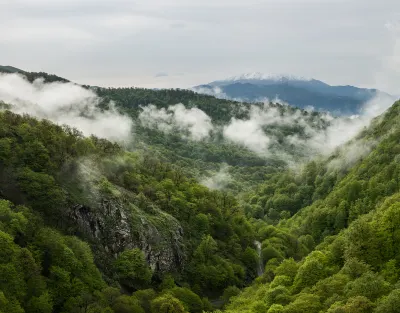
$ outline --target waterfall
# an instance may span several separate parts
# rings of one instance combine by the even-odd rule
[[[261,250],[261,243],[258,241],[254,241],[259,259],[258,262],[257,271],[257,275],[260,276],[263,274],[264,270],[263,266],[263,262]]]

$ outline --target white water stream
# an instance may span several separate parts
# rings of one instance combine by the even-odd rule
[[[264,271],[263,264],[261,249],[261,243],[259,241],[255,241],[254,244],[255,244],[257,253],[259,257],[258,265],[257,270],[257,275],[260,276],[262,275]]]

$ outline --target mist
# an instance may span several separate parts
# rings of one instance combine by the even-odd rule
[[[229,172],[229,168],[227,164],[224,164],[219,170],[218,172],[214,173],[210,176],[200,179],[200,184],[201,184],[213,190],[220,190],[225,189],[228,185],[229,183],[233,181],[233,179]]]
[[[321,132],[316,132],[312,129],[308,129],[311,138],[307,142],[310,146],[318,151],[322,154],[325,155],[331,154],[336,148],[344,144],[359,134],[364,128],[368,127],[373,119],[386,111],[394,103],[395,99],[387,94],[382,93],[378,93],[374,98],[364,104],[360,111],[360,114],[355,116],[347,117],[334,118],[328,114],[324,117],[329,120],[330,124],[326,130]],[[362,151],[366,151],[366,149],[361,149]]]
[[[220,99],[229,99],[229,97],[224,93],[220,87],[216,86],[211,87],[207,87],[197,86],[199,87],[194,87],[190,89],[193,91],[202,94],[213,96]]]
[[[273,139],[267,136],[262,127],[266,125],[271,116],[269,111],[264,111],[256,106],[252,106],[249,113],[251,118],[245,120],[232,118],[228,125],[224,126],[223,131],[224,138],[234,143],[241,145],[258,154],[263,155],[267,154],[269,146]]]
[[[293,113],[287,113],[281,114],[277,109],[269,107],[266,102],[263,107],[252,105],[249,111],[249,118],[244,120],[232,118],[229,124],[224,127],[223,132],[225,138],[237,144],[244,146],[250,150],[262,156],[267,156],[271,154],[271,146],[277,143],[277,138],[264,132],[263,128],[271,125],[284,126],[297,125],[303,128],[307,138],[302,138],[297,135],[293,135],[286,138],[287,142],[295,146],[302,147],[305,153],[312,157],[317,154],[328,155],[360,133],[361,130],[369,126],[371,120],[385,112],[394,102],[394,98],[384,93],[378,93],[374,98],[364,104],[360,111],[360,115],[348,117],[335,117],[328,113],[321,113],[321,118],[329,125],[324,129],[314,124],[305,116],[299,110]]]
[[[194,107],[194,108],[187,109],[182,103],[174,105],[170,105],[167,109],[163,108],[158,109],[155,105],[150,105],[142,107],[142,111],[139,115],[139,119],[142,125],[149,128],[157,129],[165,133],[170,133],[176,130],[177,131],[181,132],[182,136],[197,141],[208,138],[214,127],[210,118],[206,113],[199,109]]]
[[[154,105],[144,106],[139,116],[139,120],[142,126],[159,130],[165,133],[179,133],[183,138],[196,141],[203,140],[212,140],[211,134],[216,133],[222,134],[222,138],[234,144],[244,147],[262,157],[274,156],[292,164],[297,164],[300,160],[286,151],[288,145],[301,152],[307,160],[318,155],[326,156],[332,153],[339,147],[351,140],[363,129],[369,125],[372,119],[380,115],[393,104],[394,98],[384,93],[378,93],[376,97],[364,104],[359,115],[348,117],[335,117],[328,113],[320,113],[319,118],[314,119],[300,110],[282,112],[277,108],[270,105],[270,101],[266,99],[264,105],[254,104],[249,107],[242,105],[241,110],[247,112],[248,117],[243,119],[232,117],[228,124],[222,125],[216,125],[208,115],[199,108],[187,108],[182,104],[172,105],[167,108],[158,108]],[[278,138],[279,128],[275,131],[271,131],[272,127],[294,127],[300,127],[303,131],[302,136],[297,135],[285,135],[284,140],[285,147],[281,143],[282,138]],[[368,150],[364,147],[359,150],[355,144],[347,148],[353,147],[364,153]],[[206,185],[213,186],[214,182],[210,180]],[[279,99],[275,99],[279,103],[283,104]],[[267,134],[266,129],[270,130]]]
[[[0,99],[11,106],[10,110],[18,114],[27,114],[42,119],[46,119],[60,125],[68,125],[77,129],[87,136],[93,135],[110,140],[120,142],[127,142],[131,140],[133,123],[129,117],[118,112],[113,103],[108,103],[109,110],[101,110],[98,106],[101,100],[93,91],[72,83],[63,83],[57,82],[49,83],[45,83],[43,79],[36,79],[32,84],[23,76],[19,74],[0,74]]]

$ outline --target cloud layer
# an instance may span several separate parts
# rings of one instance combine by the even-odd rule
[[[327,114],[325,118],[330,119],[330,125],[324,132],[317,132],[308,128],[311,139],[307,141],[307,144],[316,149],[321,153],[326,155],[332,153],[336,148],[354,138],[361,130],[369,125],[372,119],[380,115],[388,109],[394,102],[393,98],[385,94],[376,94],[378,95],[366,103],[365,103],[361,110],[360,115],[354,116],[347,118],[343,117],[334,119]]]
[[[132,137],[132,120],[128,117],[123,115],[118,112],[112,103],[109,104],[109,110],[103,111],[97,106],[100,100],[94,92],[72,83],[44,83],[42,79],[38,79],[31,83],[22,76],[18,74],[0,74],[0,100],[12,105],[11,110],[16,113],[20,114],[25,113],[41,119],[47,119],[61,125],[65,124],[78,129],[86,136],[93,135],[115,141],[121,142],[130,140]]]
[[[209,140],[212,133],[219,133],[227,141],[244,147],[263,157],[269,157],[273,155],[289,162],[296,162],[288,153],[287,148],[294,149],[300,152],[305,156],[312,157],[319,154],[324,155],[329,155],[337,148],[355,137],[363,128],[368,126],[372,119],[381,114],[394,103],[393,98],[384,94],[378,94],[375,98],[365,104],[361,110],[361,114],[357,116],[335,118],[328,113],[320,114],[318,118],[313,118],[308,114],[303,114],[301,110],[287,110],[283,112],[276,107],[271,106],[267,100],[263,106],[257,105],[251,105],[249,109],[245,107],[241,108],[248,113],[248,117],[244,119],[232,117],[229,123],[222,125],[215,125],[207,114],[198,108],[192,108],[188,109],[182,104],[171,106],[167,109],[163,108],[159,109],[153,105],[146,106],[139,116],[142,126],[157,129],[165,133],[181,133],[183,137],[193,140]],[[284,129],[293,129],[297,128],[297,134],[285,134]]]
[[[233,118],[231,119],[230,123],[223,128],[223,133],[224,137],[234,143],[239,144],[246,147],[251,150],[259,154],[266,154],[272,139],[266,135],[263,129],[263,126],[266,126],[269,121],[268,116],[269,114],[263,111],[256,106],[252,106],[250,113],[250,119],[244,120]]]
[[[142,108],[142,111],[139,116],[139,120],[144,127],[155,128],[164,132],[165,133],[170,133],[175,130],[183,132],[183,135],[193,140],[202,140],[209,137],[210,133],[213,129],[213,125],[209,116],[201,110],[197,108],[192,108],[188,109],[182,104],[178,104],[167,107],[168,109],[163,108],[159,109],[154,105],[150,105]]]
[[[200,183],[210,189],[215,190],[221,190],[227,187],[229,183],[233,181],[233,179],[229,172],[229,167],[225,163],[219,170],[219,171],[214,173],[210,176],[200,179]]]
[[[384,25],[389,21],[398,19],[394,14],[400,11],[400,3],[396,0],[377,1],[347,0],[270,0],[266,1],[254,0],[207,0],[201,1],[167,0],[97,0],[52,0],[2,0],[0,6],[0,47],[3,65],[13,65],[27,70],[52,72],[80,83],[109,86],[113,85],[159,87],[171,86],[184,88],[241,73],[254,71],[284,73],[317,78],[333,84],[351,84],[377,88],[397,94],[396,90],[386,90],[386,83],[375,82],[375,75],[381,68],[381,60],[393,53],[398,55],[398,45],[392,37],[388,35]],[[165,80],[153,76],[161,70],[169,73],[184,72],[186,76]]]

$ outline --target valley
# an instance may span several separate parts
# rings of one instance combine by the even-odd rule
[[[299,313],[396,312],[399,303],[400,253],[397,246],[400,184],[399,103],[363,95],[357,107],[368,113],[351,117],[293,107],[275,102],[240,102],[180,89],[108,88],[76,84],[56,75],[26,72],[13,67],[0,67],[0,163],[0,312],[59,312],[126,313],[240,312]]]

